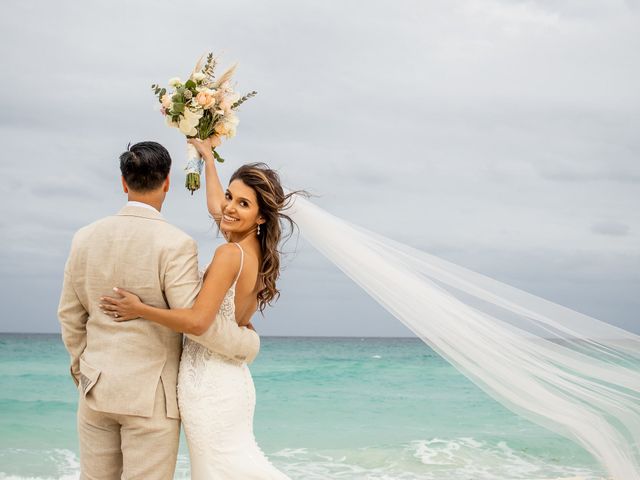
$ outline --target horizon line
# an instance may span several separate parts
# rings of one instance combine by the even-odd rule
[[[261,338],[333,338],[413,338],[420,339],[416,336],[372,336],[350,335],[260,335]],[[61,332],[26,332],[4,331],[0,331],[0,335],[54,335],[61,336]]]

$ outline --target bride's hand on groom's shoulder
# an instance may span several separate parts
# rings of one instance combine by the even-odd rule
[[[100,298],[100,308],[103,313],[112,317],[117,321],[126,321],[135,319],[140,317],[141,307],[144,305],[138,296],[121,288],[114,288],[114,292],[120,297],[115,297],[105,296]]]

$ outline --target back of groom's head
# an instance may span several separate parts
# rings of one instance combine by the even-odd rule
[[[150,141],[145,141],[134,144],[128,147],[127,151],[120,155],[120,169],[123,177],[129,189],[139,192],[146,192],[158,189],[168,177],[171,165],[171,158],[168,151],[159,143]]]

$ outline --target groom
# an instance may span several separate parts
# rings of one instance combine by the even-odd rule
[[[180,423],[176,392],[177,376],[182,344],[182,335],[156,323],[143,320],[117,322],[102,313],[98,305],[100,296],[113,295],[112,288],[118,285],[138,295],[145,303],[164,308],[187,308],[191,306],[201,286],[195,241],[182,231],[168,223],[160,213],[169,185],[171,159],[167,150],[156,142],[141,142],[132,146],[120,156],[123,189],[129,201],[118,213],[81,228],[74,236],[65,269],[63,286],[58,311],[63,340],[71,358],[71,374],[79,390],[77,422],[80,447],[81,479],[173,479],[178,448]],[[258,353],[260,339],[253,330],[214,321],[209,330],[199,337],[190,337],[220,354],[250,363]]]

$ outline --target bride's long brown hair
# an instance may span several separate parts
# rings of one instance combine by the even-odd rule
[[[262,314],[264,309],[281,295],[275,284],[280,274],[280,244],[290,238],[296,225],[294,221],[284,212],[291,204],[292,197],[297,194],[309,197],[309,195],[305,190],[293,191],[285,194],[278,173],[261,162],[242,165],[232,174],[229,183],[237,179],[254,190],[257,198],[259,213],[265,221],[260,227],[260,233],[257,237],[260,243],[262,255],[262,262],[259,269],[258,278],[263,288],[257,292],[259,310]],[[288,226],[287,232],[283,235],[282,222]]]

